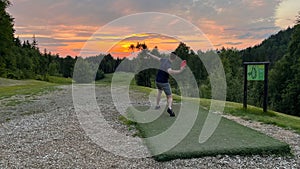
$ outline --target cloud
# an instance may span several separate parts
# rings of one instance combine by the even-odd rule
[[[55,0],[47,0],[39,1],[29,0],[25,2],[14,0],[13,1],[14,6],[10,10],[17,15],[17,22],[29,24],[33,25],[38,23],[56,25],[60,24],[71,25],[103,25],[125,15],[141,12],[151,12],[155,11],[160,12],[164,12],[180,16],[191,21],[196,21],[200,18],[205,18],[209,20],[213,20],[220,24],[246,24],[250,20],[255,20],[272,16],[275,8],[278,4],[277,0],[266,3],[260,0],[253,1],[251,0],[232,0],[228,1],[206,0],[199,1],[185,0],[164,0],[166,1],[156,0],[151,1],[145,0],[116,0],[112,1],[100,0],[91,0],[87,1],[77,0],[65,0],[61,1]],[[24,18],[19,20],[19,17]],[[253,8],[254,5],[257,8]]]
[[[238,39],[247,39],[252,37],[252,34],[251,33],[248,33],[244,34],[237,36]]]
[[[167,13],[178,16],[192,23],[204,32],[213,44],[222,45],[237,45],[235,41],[244,41],[237,46],[244,47],[241,45],[254,45],[251,43],[257,43],[271,34],[278,32],[282,23],[280,19],[284,19],[283,14],[280,13],[279,7],[283,13],[289,8],[284,8],[282,0],[274,0],[270,1],[258,0],[225,0],[221,1],[217,0],[151,0],[116,0],[112,1],[104,0],[42,0],[38,1],[34,0],[11,0],[13,4],[9,11],[15,19],[16,30],[16,34],[25,39],[31,39],[34,34],[39,38],[42,44],[53,44],[53,50],[60,50],[61,54],[63,49],[74,52],[74,46],[82,46],[86,40],[101,27],[123,16],[136,13],[147,12],[158,12]],[[136,20],[128,20],[128,23],[136,24],[138,22],[142,25],[148,26],[149,29],[153,27],[158,27],[164,23],[168,23],[168,27],[160,27],[163,29],[173,31],[181,30],[177,36],[182,37],[188,34],[192,30],[185,30],[183,25],[179,25],[179,19],[169,20],[164,20],[160,17],[152,19],[151,18],[139,18]],[[122,37],[132,30],[140,31],[144,27],[122,27],[122,25],[116,25],[116,27],[112,27],[111,31],[103,32],[95,37],[94,41],[105,41],[109,43],[116,40],[122,40]],[[188,37],[183,40],[192,43],[201,43],[202,39],[199,40]],[[56,44],[62,44],[62,47],[58,49]],[[138,40],[142,40],[142,37],[134,37]],[[299,2],[296,0],[285,0],[289,1]],[[274,16],[275,12],[278,15]],[[148,22],[151,19],[152,23]]]
[[[267,4],[265,1],[261,0],[242,0],[243,3],[248,4],[251,8],[255,8],[263,6]]]
[[[58,47],[65,46],[69,46],[67,44],[61,43],[41,43],[43,46],[47,47],[48,46],[53,47],[57,47],[60,46]]]
[[[291,27],[295,25],[296,16],[298,16],[298,12],[300,12],[300,5],[299,0],[285,0],[281,2],[276,9],[275,14],[275,25],[283,29],[286,29],[287,27]]]
[[[53,43],[60,43],[75,42],[86,42],[86,40],[78,39],[58,39],[54,38],[40,37],[36,36],[36,40],[37,38],[38,42],[43,43],[50,43],[48,42]]]
[[[132,44],[136,45],[138,42],[141,43],[145,43],[151,51],[156,45],[157,47],[158,45],[159,49],[172,51],[173,50],[178,46],[180,42],[174,38],[163,35],[151,33],[147,34],[135,34],[119,42],[112,47],[108,52],[112,54],[114,56],[120,56],[122,57],[131,55],[131,54],[134,50],[134,52],[138,52],[137,51],[136,49],[133,50],[129,48],[131,44]]]
[[[227,42],[224,44],[231,45],[235,45],[233,46],[237,45],[240,45],[244,43],[242,42]]]

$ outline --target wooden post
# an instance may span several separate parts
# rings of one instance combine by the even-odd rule
[[[243,105],[244,109],[247,109],[247,87],[248,89],[247,84],[247,80],[248,82],[247,76],[248,68],[247,70],[248,66],[247,64],[244,64],[244,94]]]
[[[266,63],[265,66],[265,72],[264,87],[264,96],[263,111],[266,112],[267,112],[268,100],[268,75],[269,67],[269,63]]]
[[[247,90],[248,88],[247,84],[248,80],[247,77],[248,69],[248,65],[264,65],[265,67],[264,76],[264,92],[263,111],[266,112],[267,112],[268,100],[268,82],[269,66],[270,62],[244,62],[244,93],[243,106],[246,110],[247,108]]]

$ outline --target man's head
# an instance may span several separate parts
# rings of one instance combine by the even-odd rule
[[[170,59],[172,62],[176,60],[177,56],[178,55],[174,52],[173,51],[170,55]]]

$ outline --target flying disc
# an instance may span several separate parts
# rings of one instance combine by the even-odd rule
[[[186,60],[183,60],[181,63],[181,67],[185,67],[187,65]]]

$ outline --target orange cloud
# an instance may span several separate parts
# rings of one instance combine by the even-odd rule
[[[40,50],[46,48],[54,53],[58,53],[63,57],[67,55],[76,56],[93,56],[102,53],[110,53],[116,57],[125,57],[133,55],[129,49],[130,44],[136,44],[137,42],[146,43],[150,49],[151,49],[158,45],[160,51],[172,51],[176,49],[180,41],[174,38],[162,35],[143,33],[145,34],[134,34],[127,36],[128,32],[132,32],[130,27],[113,27],[105,28],[104,31],[98,31],[99,27],[94,26],[74,25],[76,26],[58,25],[59,26],[37,27],[31,27],[32,31],[40,32],[36,36],[37,39],[42,38],[46,38],[51,40],[51,42],[45,42],[41,41],[39,44]],[[193,36],[192,30],[188,30],[188,32],[183,32],[187,30],[183,30],[182,35],[178,35],[182,41],[196,51],[200,49],[205,51],[210,49],[224,47],[234,47],[239,49],[248,47],[258,43],[258,40],[250,37],[249,39],[241,39],[237,38],[241,32],[235,31],[228,31],[228,26],[219,24],[215,21],[204,18],[200,18],[196,23],[200,30],[202,30],[205,36]],[[32,38],[33,35],[28,33],[19,35],[22,38]],[[169,23],[170,27],[174,26],[178,21],[176,19]],[[19,30],[28,30],[28,28],[19,26]],[[205,38],[207,37],[211,43]],[[84,52],[80,50],[84,48]],[[189,33],[189,36],[184,35]]]
[[[80,49],[84,46],[84,43],[82,42],[70,42],[70,44],[69,42],[67,46],[56,47],[58,48],[55,50],[59,52],[58,53],[62,56],[70,55],[71,56],[79,56]]]
[[[253,8],[258,7],[264,6],[265,4],[266,3],[262,0],[243,0],[244,3]]]
[[[140,43],[145,43],[148,47],[148,49],[152,50],[153,48],[158,47],[160,51],[171,51],[175,50],[179,43],[179,41],[171,37],[155,34],[135,34],[121,41],[111,48],[108,52],[112,54],[114,57],[118,57],[122,58],[127,57],[133,57],[137,54],[133,52],[138,52],[137,48],[133,50],[129,48],[131,44],[135,45],[139,42]]]
[[[267,37],[279,29],[275,28],[266,30],[258,28],[274,27],[274,13],[276,20],[275,26],[283,28],[292,25],[299,8],[299,0],[275,0],[271,1],[261,0],[222,1],[204,1],[194,0],[189,2],[185,1],[130,1],[126,0],[102,1],[65,1],[53,2],[49,0],[38,1],[30,0],[10,0],[14,4],[8,9],[15,19],[16,36],[19,36],[23,40],[31,40],[34,33],[39,43],[39,47],[42,51],[45,48],[53,53],[60,53],[61,56],[72,55],[82,55],[86,56],[115,51],[116,55],[123,54],[128,46],[127,42],[117,42],[131,37],[126,36],[134,31],[143,30],[143,25],[148,28],[154,25],[160,25],[160,23],[168,23],[168,26],[164,25],[163,29],[172,31],[172,27],[181,31],[178,36],[195,50],[199,49],[204,50],[212,48],[209,44],[207,40],[189,35],[177,24],[181,21],[177,19],[171,20],[165,19],[158,16],[147,19],[152,22],[143,19],[139,20],[129,20],[124,23],[131,23],[135,22],[142,26],[138,30],[134,25],[126,27],[121,25],[115,24],[105,32],[101,31],[101,35],[93,35],[99,28],[98,26],[107,24],[114,20],[126,15],[150,11],[162,12],[176,15],[188,20],[199,27],[216,47],[221,47],[219,46],[242,48],[256,44]],[[174,50],[178,44],[172,41],[172,38],[162,37],[154,38],[144,34],[132,35],[131,36],[140,37],[136,41],[129,39],[133,42],[146,42],[151,48],[157,45],[162,50]],[[80,51],[84,46],[88,46],[84,51]],[[94,39],[89,39],[92,35]]]
[[[254,34],[246,38],[241,38],[239,37],[246,33],[250,31],[245,29],[238,30],[240,29],[233,29],[228,26],[224,25],[221,25],[216,22],[212,20],[204,19],[199,19],[197,23],[197,25],[199,28],[205,35],[211,43],[212,44],[214,48],[219,48],[223,47],[228,48],[232,48],[243,49],[248,47],[253,46],[259,43],[264,39],[263,35],[264,35],[271,32],[267,29],[258,31]],[[203,47],[204,48],[200,48],[196,49],[207,50],[207,48]],[[207,47],[211,48],[212,47],[208,45]],[[191,39],[194,37],[188,37]]]
[[[42,50],[47,49],[47,51],[51,51],[53,53],[59,53],[63,57],[69,55],[74,56],[78,56],[81,48],[82,48],[87,40],[92,36],[93,32],[98,31],[99,27],[79,25],[72,26],[63,25],[59,25],[55,26],[47,26],[42,27],[38,26],[18,27],[19,31],[15,34],[21,39],[30,39],[34,36],[30,33],[17,33],[20,32],[25,32],[22,30],[31,30],[31,32],[40,32],[37,34],[35,36],[38,41],[39,48]]]

